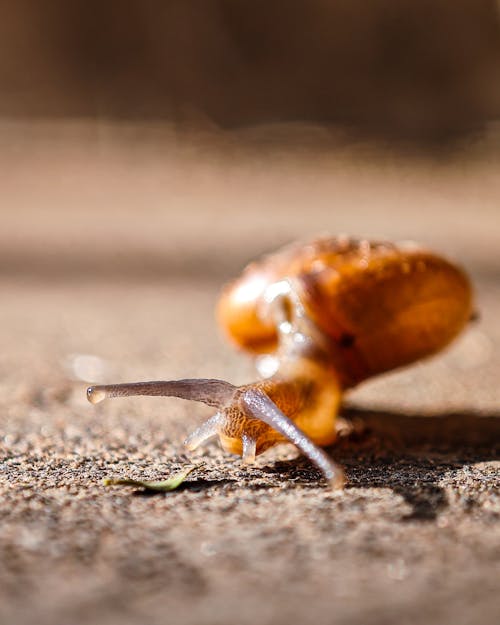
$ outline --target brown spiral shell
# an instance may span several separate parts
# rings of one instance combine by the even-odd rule
[[[264,292],[273,283],[286,279],[291,281],[307,316],[325,337],[332,363],[345,387],[382,372],[408,364],[441,350],[458,334],[472,315],[472,288],[464,271],[446,259],[412,243],[393,243],[343,237],[331,237],[286,247],[247,266],[241,276],[224,289],[218,305],[218,317],[229,337],[240,347],[252,353],[271,353],[277,348],[278,334],[275,324],[261,315]]]

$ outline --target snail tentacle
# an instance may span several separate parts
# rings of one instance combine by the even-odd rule
[[[242,462],[245,464],[252,464],[255,462],[257,447],[257,439],[247,434],[243,434],[242,439]]]
[[[184,445],[191,451],[195,451],[199,446],[219,433],[221,424],[222,416],[220,413],[216,413],[188,436],[184,441]]]
[[[228,405],[232,400],[236,391],[237,387],[225,381],[214,379],[182,379],[169,381],[154,381],[90,386],[87,390],[87,398],[92,403],[98,403],[106,398],[136,396],[169,396],[189,400],[201,402],[220,409]]]
[[[246,414],[265,423],[281,434],[292,443],[314,464],[320,469],[333,488],[338,489],[344,488],[345,478],[343,469],[337,464],[302,431],[292,420],[288,418],[266,394],[258,389],[250,388],[243,393],[240,399],[240,405]]]

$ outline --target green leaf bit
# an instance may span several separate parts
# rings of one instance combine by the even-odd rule
[[[162,481],[145,481],[126,478],[108,478],[104,480],[104,486],[134,486],[143,488],[147,491],[160,492],[169,492],[177,489],[184,481],[187,477],[197,466],[193,466],[181,471],[175,473],[167,479]]]

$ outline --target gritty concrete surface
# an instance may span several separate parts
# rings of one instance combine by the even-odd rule
[[[356,206],[356,179],[378,180],[373,192],[374,212],[364,214],[363,231],[387,230],[388,236],[399,236],[415,224],[435,245],[459,256],[474,276],[481,318],[443,356],[368,383],[351,393],[343,415],[356,427],[329,451],[347,469],[348,485],[344,493],[331,493],[315,469],[286,445],[258,457],[255,467],[243,467],[214,443],[187,456],[180,442],[211,410],[174,399],[136,398],[90,406],[84,397],[85,382],[188,377],[222,377],[238,384],[252,379],[252,365],[223,342],[213,321],[213,308],[222,279],[239,270],[233,265],[262,247],[237,229],[244,216],[236,215],[234,238],[226,255],[209,256],[210,246],[221,251],[230,228],[213,222],[204,239],[199,230],[173,269],[154,271],[148,280],[139,266],[142,257],[150,268],[162,257],[155,226],[164,230],[167,262],[177,249],[160,204],[182,216],[186,197],[146,171],[137,163],[103,150],[93,166],[71,156],[54,169],[50,149],[23,156],[14,150],[3,150],[4,172],[22,161],[26,184],[17,186],[13,174],[5,183],[10,190],[9,233],[3,230],[0,329],[0,622],[11,625],[97,624],[252,625],[300,623],[369,625],[414,624],[494,625],[499,619],[500,510],[498,445],[500,430],[500,275],[498,271],[499,227],[492,216],[500,197],[492,163],[447,167],[440,178],[431,166],[410,178],[395,166],[367,175],[362,166],[323,170],[312,189],[310,174],[295,184],[295,193],[327,195],[338,172],[346,206]],[[225,219],[237,192],[263,200],[258,217],[247,217],[251,234],[267,212],[268,228],[263,246],[278,238],[283,210],[270,211],[267,190],[284,196],[282,164],[276,177],[253,166],[236,176],[233,164],[226,196],[222,191],[224,167],[212,168],[197,200],[185,174],[185,194],[214,209],[207,189],[217,188]],[[112,189],[119,188],[132,213],[131,193],[154,186],[160,198],[146,221],[117,219],[120,235],[137,242],[124,273],[109,248],[119,254],[119,243],[110,236],[108,249],[100,225],[111,235],[114,211]],[[102,485],[106,477],[161,478],[193,462],[198,467],[175,493],[152,495]],[[453,171],[465,204],[472,210],[479,194],[475,230],[463,230],[450,206],[460,198],[453,186]],[[293,202],[286,233],[323,229],[324,210],[311,208],[303,230]],[[433,207],[445,206],[438,221],[424,210],[418,219],[419,202],[426,193]],[[189,242],[188,215],[171,226],[183,242]],[[390,204],[402,197],[404,217],[384,213],[383,198]],[[194,269],[198,246],[209,259],[197,276]],[[74,239],[73,219],[87,225],[80,239]],[[110,181],[101,168],[103,158],[111,166]],[[102,209],[84,204],[93,193]],[[106,181],[101,195],[89,182]],[[329,213],[327,228],[338,230]]]

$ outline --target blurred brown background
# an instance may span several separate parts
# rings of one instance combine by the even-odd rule
[[[0,621],[11,624],[271,625],[312,622],[317,625],[498,624],[500,357],[500,13],[498,2],[482,0],[180,1],[0,0]],[[251,467],[243,467],[214,444],[187,458],[180,441],[208,415],[206,408],[172,400],[137,399],[92,407],[85,401],[85,382],[216,376],[241,384],[253,378],[252,364],[226,344],[216,329],[213,312],[220,286],[252,258],[283,243],[327,232],[420,241],[459,261],[471,275],[481,316],[444,355],[368,383],[348,395],[352,415],[370,425],[366,435],[343,441],[328,451],[347,467],[348,487],[340,497],[325,489],[314,470],[287,447],[268,451]],[[143,497],[102,487],[104,477],[162,478],[194,459],[200,464],[184,489],[169,496]]]
[[[44,3],[24,0],[0,3],[0,154],[4,226],[0,239],[1,269],[56,273],[69,269],[100,274],[126,265],[132,274],[159,275],[174,271],[213,271],[227,276],[256,253],[291,239],[326,231],[422,239],[460,257],[465,253],[484,266],[497,257],[497,183],[500,44],[498,4],[492,1],[304,2],[187,1],[105,2],[52,0]],[[471,243],[471,232],[484,239],[481,249]]]
[[[222,128],[279,121],[326,122],[346,124],[380,133],[430,140],[480,127],[500,112],[500,89],[498,82],[500,55],[498,5],[494,0],[374,1],[368,3],[355,0],[322,1],[224,0],[205,2],[186,0],[112,1],[56,0],[40,3],[33,0],[21,0],[15,3],[2,2],[0,86],[2,93],[0,109],[1,115],[74,116],[181,121],[197,115]]]

